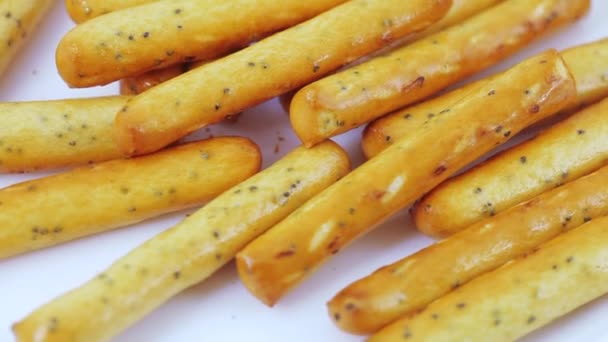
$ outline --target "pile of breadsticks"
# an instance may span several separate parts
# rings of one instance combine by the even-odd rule
[[[12,326],[17,341],[104,341],[114,337],[182,291],[201,282],[235,258],[240,280],[253,295],[271,307],[342,249],[397,213],[410,208],[417,229],[440,240],[432,245],[380,269],[345,287],[328,302],[329,319],[346,332],[371,336],[370,341],[513,341],[608,292],[608,79],[608,38],[560,51],[552,49],[527,58],[501,72],[460,87],[445,89],[506,59],[541,37],[578,20],[590,11],[591,0],[121,0],[65,0],[65,7],[77,25],[62,38],[56,49],[57,72],[69,87],[84,88],[120,81],[121,96],[45,101],[0,103],[0,172],[13,173],[60,169],[59,173],[0,189],[0,258],[8,258],[189,208],[199,210],[131,251],[92,279],[40,307]],[[278,96],[288,110],[291,126],[303,144],[263,170],[261,149],[250,138],[231,136],[181,143],[183,137]],[[4,71],[53,3],[49,0],[0,1],[0,37],[4,51],[0,56],[0,72]],[[365,125],[361,145],[368,160],[353,170],[345,150],[329,138]],[[509,149],[503,146],[523,130],[542,125],[540,134]],[[468,168],[490,152],[494,157]]]

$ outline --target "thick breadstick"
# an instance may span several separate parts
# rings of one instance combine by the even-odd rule
[[[373,333],[399,318],[422,309],[436,299],[483,273],[493,270],[514,258],[529,252],[539,245],[555,237],[567,229],[575,228],[588,221],[608,214],[608,166],[595,173],[543,194],[527,202],[511,208],[491,218],[481,221],[446,239],[410,256],[383,268],[343,289],[328,304],[329,312],[336,324],[346,331],[365,334]]]
[[[0,190],[0,258],[50,246],[81,237],[123,226],[165,213],[202,204],[255,173],[259,170],[261,155],[256,145],[246,138],[217,138],[176,147],[150,156],[128,160],[117,160],[19,184]]]
[[[229,2],[218,2],[214,0],[161,0],[111,13],[83,23],[65,35],[57,47],[56,60],[60,75],[72,87],[84,87],[105,84],[127,77],[137,75],[149,70],[163,68],[175,64],[197,60],[210,60],[240,48],[264,35],[295,25],[339,4],[346,0],[311,0],[304,2],[297,0],[233,0]]]
[[[5,71],[11,61],[23,45],[26,38],[32,34],[37,28],[40,21],[48,11],[53,1],[51,0],[16,0],[10,1],[0,1],[0,75]]]
[[[246,247],[236,258],[240,276],[248,289],[265,304],[272,305],[291,288],[301,281],[327,259],[351,242],[394,213],[410,204],[423,194],[484,153],[509,139],[503,132],[496,132],[499,126],[514,133],[560,110],[575,99],[575,85],[563,61],[555,51],[548,51],[525,61],[491,81],[474,93],[468,95],[448,109],[455,115],[436,118],[442,122],[422,128],[420,134],[401,139],[377,157],[368,161],[343,179],[315,197],[271,230]]]
[[[414,209],[413,215],[417,228],[425,234],[444,237],[455,233],[474,223],[527,200],[549,189],[592,172],[608,163],[608,98],[582,111],[548,129],[535,138],[499,154],[469,171],[445,182],[426,195]]]
[[[105,14],[119,10],[144,4],[159,0],[65,0],[65,6],[68,13],[74,22],[81,23],[85,21],[96,17]]]
[[[308,146],[366,123],[391,111],[420,100],[472,74],[501,61],[547,31],[572,21],[586,13],[589,7],[589,0],[510,0],[495,6],[462,23],[395,51],[391,53],[306,86],[294,96],[290,109],[291,123],[298,137]]]
[[[191,71],[177,78],[160,85],[132,99],[118,115],[115,125],[117,141],[124,152],[130,155],[143,154],[152,152],[203,126],[217,122],[229,115],[317,79],[360,57],[385,46],[395,39],[425,28],[440,19],[450,7],[452,0],[351,0],[324,13],[302,24],[278,33],[234,54]],[[304,4],[300,1],[290,1],[295,3]]]
[[[97,98],[11,103],[0,103],[0,168],[0,172],[22,172],[83,164],[118,159],[123,156],[112,139],[112,124],[116,113],[126,102],[129,97],[103,97]]]
[[[19,341],[93,342],[109,339],[184,289],[205,279],[226,263],[250,241],[304,203],[308,199],[346,174],[349,168],[348,159],[342,148],[329,141],[313,149],[297,148],[272,166],[229,190],[177,225],[145,243],[115,263],[108,269],[87,283],[40,308],[13,327]]]
[[[608,38],[600,41],[575,47],[564,51],[562,55],[577,84],[577,101],[564,110],[568,111],[599,100],[608,95]],[[365,155],[370,158],[376,155],[401,137],[413,133],[423,125],[429,113],[438,113],[460,96],[457,92],[452,92],[450,97],[444,95],[412,107],[397,111],[375,121],[368,125],[363,134],[362,147]],[[460,89],[465,93],[480,83],[476,82]]]
[[[370,342],[391,341],[490,341],[495,342],[516,340],[530,332],[543,326],[577,308],[608,292],[608,218],[604,217],[593,221],[560,236],[543,245],[532,254],[516,260],[492,272],[487,273],[432,303],[420,313],[402,319],[385,328],[371,338]]]

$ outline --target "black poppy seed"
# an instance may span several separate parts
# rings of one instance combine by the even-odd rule
[[[437,320],[439,319],[439,315],[437,313],[433,313],[432,315],[431,313],[431,316],[433,320]]]
[[[349,311],[351,311],[355,309],[356,307],[357,306],[353,303],[348,303],[345,305],[345,309]]]
[[[528,89],[527,89],[523,92],[527,95],[528,95],[532,92]]]
[[[495,319],[494,322],[494,326],[497,326],[501,324],[501,320],[499,319]]]
[[[142,35],[144,38],[148,38],[150,36],[150,32],[147,32],[147,31],[142,34]]]
[[[585,223],[591,221],[592,219],[593,218],[586,216],[586,218],[585,216],[583,220]]]
[[[483,189],[482,191],[482,188],[478,187],[474,190],[475,195],[476,194],[482,193]]]
[[[489,91],[487,95],[490,96],[497,94],[496,93],[496,91],[494,90],[490,90],[492,91]]]
[[[179,279],[181,275],[181,272],[179,271],[177,271],[173,273],[173,277],[176,279]]]
[[[178,25],[176,26],[178,30],[182,30],[183,28],[183,26],[182,25]]]
[[[255,67],[256,64],[253,62],[248,62],[248,66],[251,67]]]
[[[129,35],[128,38],[129,40],[133,41],[134,40],[134,36],[133,35]]]
[[[353,215],[355,212],[356,211],[355,208],[349,208],[349,214]]]
[[[183,11],[182,10],[178,8],[179,9],[175,9],[174,12],[175,14],[179,14]]]
[[[573,256],[569,256],[566,260],[567,263],[572,263],[574,259],[574,258]]]
[[[586,131],[582,129],[578,129],[577,132],[578,135],[583,135],[587,132]]]
[[[411,119],[412,115],[411,113],[408,113],[403,116],[404,118],[404,119],[408,120],[406,119]]]
[[[530,315],[532,316],[528,317],[527,322],[527,324],[531,324],[535,322],[536,321],[536,317],[534,315]]]
[[[559,269],[558,268],[558,265],[554,264],[553,266],[552,264],[552,269],[555,270]]]
[[[320,65],[318,63],[314,63],[313,66],[312,71],[313,69],[313,73],[315,73],[319,71],[320,67]]]
[[[334,319],[337,321],[339,321],[341,318],[340,314],[338,313],[334,313]]]
[[[229,88],[224,88],[223,91],[224,94],[231,94],[231,89]]]
[[[520,159],[520,163],[525,164],[527,163],[527,157],[525,156],[521,156]]]
[[[7,19],[12,17],[12,13],[10,12],[6,12],[5,14],[5,18],[7,18]]]
[[[77,142],[75,141],[70,141],[68,144],[71,146],[76,146],[77,144]]]
[[[461,303],[463,302],[459,303],[455,306],[459,309],[464,309],[466,307],[466,303]]]
[[[217,253],[215,256],[216,260],[218,260],[218,261],[222,259],[222,255],[221,253]]]
[[[441,111],[440,114],[442,114],[447,113],[451,111],[451,109],[445,109]]]
[[[504,136],[505,137],[509,137],[511,135],[511,131],[507,131],[503,134]]]
[[[123,57],[123,55],[119,53],[118,52],[115,56],[116,61],[117,60],[121,60]]]
[[[214,238],[217,238],[215,239],[219,238],[220,235],[218,231],[213,231],[213,234]]]
[[[137,210],[137,208],[136,207],[132,207],[127,210],[130,212],[136,212]]]
[[[385,138],[386,142],[390,142],[392,138],[390,138],[392,137],[387,135]]]
[[[217,103],[214,105],[214,109],[217,111],[221,109],[221,104]]]
[[[436,115],[433,113],[428,113],[427,116],[430,120],[432,118]]]

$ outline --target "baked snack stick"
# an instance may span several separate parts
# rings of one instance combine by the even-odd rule
[[[438,237],[443,237],[451,235],[474,223],[503,211],[564,183],[588,174],[607,164],[608,160],[608,98],[597,104],[591,106],[546,130],[535,138],[498,154],[472,169],[441,184],[426,195],[414,208],[412,213],[417,228],[425,234]]]
[[[153,152],[199,128],[220,121],[225,117],[315,80],[356,59],[385,46],[395,39],[425,28],[440,19],[450,7],[452,0],[413,0],[404,2],[397,0],[352,0],[325,12],[306,22],[273,35],[255,44],[226,57],[200,67],[174,79],[157,86],[131,100],[118,115],[115,124],[115,135],[122,151],[130,156]]]
[[[251,293],[268,305],[273,305],[290,289],[296,285],[339,250],[393,214],[402,209],[469,163],[510,138],[501,133],[496,133],[496,127],[500,126],[515,133],[536,122],[557,112],[575,99],[575,84],[557,51],[550,50],[525,61],[495,78],[477,91],[468,94],[448,109],[456,115],[439,117],[440,123],[424,126],[418,134],[401,139],[375,158],[368,161],[341,180],[309,201],[287,218],[250,244],[236,256],[240,278]]]
[[[104,14],[127,8],[158,1],[159,0],[65,0],[65,6],[68,14],[75,23],[80,23]]]
[[[364,124],[389,112],[421,100],[462,79],[499,62],[522,48],[545,32],[573,21],[587,12],[590,0],[511,0],[499,4],[457,25],[413,43],[390,53],[323,79],[306,86],[293,97],[290,109],[290,120],[297,135],[305,145],[310,146],[329,137],[342,133]]]
[[[570,229],[575,228],[590,220],[608,215],[608,167],[604,167],[591,175],[581,178],[556,189],[551,190],[485,220],[480,221],[454,235],[396,262],[384,267],[344,288],[328,304],[328,310],[335,323],[345,331],[362,334],[371,334],[401,317],[415,313],[443,295],[484,273],[495,269],[515,258],[530,252],[539,245]]]
[[[120,80],[120,95],[137,95],[157,85],[172,79],[205,63],[208,63],[205,61],[198,61],[200,62],[177,64],[178,65],[173,65],[163,69],[155,69],[136,76],[128,77]]]
[[[577,100],[564,110],[567,111],[578,108],[583,105],[592,103],[599,100],[608,95],[608,38],[593,43],[577,46],[566,50],[561,53],[577,84]],[[362,147],[364,154],[369,158],[376,155],[401,137],[410,134],[428,120],[428,116],[437,114],[460,96],[452,92],[453,97],[444,95],[435,98],[414,106],[400,110],[374,121],[367,126],[363,134]],[[475,82],[460,89],[464,92],[481,83]]]
[[[187,144],[166,150],[154,155],[134,159],[112,161],[18,184],[0,190],[0,259],[29,251],[47,247],[85,236],[124,226],[167,213],[203,204],[258,171],[261,163],[261,157],[258,147],[248,139],[236,137],[225,137]]]
[[[139,6],[125,9],[102,16],[78,25],[63,37],[56,50],[56,60],[59,73],[70,87],[86,87],[105,84],[148,71],[186,62],[215,59],[242,47],[264,35],[289,27],[306,20],[345,1],[341,0],[314,0],[303,2],[299,0],[231,0],[227,2],[218,2],[214,0],[161,0]]]
[[[423,31],[414,33],[394,42],[393,45],[401,45],[412,41],[417,40],[441,30],[447,27],[457,24],[466,19],[504,0],[453,0],[451,8],[449,10],[443,18]],[[296,89],[279,96],[279,102],[286,113],[289,113],[289,108],[293,97],[299,89]],[[390,46],[385,48],[386,49],[396,48],[394,47]],[[380,54],[384,51],[382,50],[375,52]]]
[[[397,321],[370,338],[369,342],[394,341],[491,341],[495,342],[516,340],[608,292],[608,225],[608,218],[603,217],[563,234],[543,245],[539,249],[492,272],[484,274],[434,302],[420,312]]]
[[[0,8],[0,74],[4,73],[10,63],[22,47],[27,39],[37,28],[41,20],[48,11],[53,1],[51,0],[19,0],[17,1],[0,1]]]
[[[273,165],[227,191],[180,223],[148,241],[117,261],[109,268],[88,282],[36,310],[13,328],[18,341],[54,341],[90,342],[106,340],[117,334],[181,291],[205,279],[231,260],[233,256],[251,240],[290,213],[311,197],[347,173],[349,168],[349,162],[345,152],[337,145],[329,141],[313,149],[297,148]]]
[[[116,111],[123,107],[129,97],[114,97],[25,102],[0,103],[0,172],[23,172],[85,164],[123,158],[112,137],[112,125]]]

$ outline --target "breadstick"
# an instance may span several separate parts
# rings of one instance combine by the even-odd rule
[[[491,341],[495,342],[516,340],[608,292],[608,217],[603,217],[566,233],[543,245],[534,253],[516,260],[494,271],[480,276],[469,283],[437,300],[419,313],[402,319],[385,328],[368,340],[369,342],[394,341]]]
[[[218,138],[176,147],[150,156],[129,160],[117,160],[78,169],[69,172],[14,185],[0,191],[0,259],[29,251],[54,245],[74,239],[134,223],[166,213],[202,204],[255,173],[259,170],[261,157],[257,145],[244,138]]]
[[[313,149],[298,148],[270,167],[224,193],[182,222],[148,241],[119,260],[97,277],[80,287],[54,300],[38,309],[13,327],[19,341],[42,340],[49,342],[62,342],[68,340],[74,342],[91,342],[109,339],[181,291],[205,279],[232,259],[234,255],[250,241],[294,210],[315,194],[331,184],[348,172],[349,164],[346,153],[337,145],[329,141]]]
[[[0,1],[0,74],[4,73],[10,63],[24,44],[25,40],[36,30],[41,20],[48,11],[53,1],[51,0],[21,0],[17,1]]]
[[[179,64],[162,69],[151,70],[140,75],[125,78],[120,81],[120,91],[121,95],[137,95],[157,85],[167,81],[195,68],[207,63],[207,61],[199,61],[199,62]]]
[[[130,155],[145,154],[156,150],[199,128],[219,121],[229,115],[317,79],[360,57],[389,44],[392,40],[425,28],[442,17],[451,6],[451,0],[413,0],[404,2],[397,0],[352,0],[334,8],[302,24],[278,33],[234,54],[191,71],[177,78],[160,85],[132,99],[117,116],[115,127],[117,141],[123,152]]]
[[[334,321],[341,328],[352,333],[371,334],[401,317],[415,313],[443,295],[482,274],[497,268],[512,259],[521,256],[566,230],[575,228],[591,220],[608,214],[608,167],[604,167],[595,173],[544,193],[534,199],[511,208],[491,218],[483,220],[444,240],[383,268],[343,289],[328,304],[328,310]]]
[[[79,23],[83,22],[101,15],[123,9],[157,1],[159,0],[65,0],[65,6],[68,13],[74,22]]]
[[[548,129],[535,138],[499,154],[491,159],[464,173],[441,184],[423,198],[413,211],[413,215],[417,228],[425,234],[444,237],[455,233],[474,223],[525,201],[552,188],[590,173],[607,164],[608,160],[608,98],[601,102],[584,110]]]
[[[595,102],[608,95],[608,57],[608,38],[600,41],[575,47],[564,51],[562,55],[576,81],[578,98],[570,107],[563,109],[567,111],[578,108],[583,105]],[[427,119],[428,113],[438,113],[460,96],[456,92],[452,92],[453,97],[441,96],[412,107],[403,109],[379,119],[369,124],[363,133],[362,148],[365,155],[370,158],[376,155],[385,148],[401,137],[418,129]],[[465,93],[480,83],[476,82],[471,85],[460,88]]]
[[[381,57],[313,83],[305,87],[294,96],[290,110],[290,119],[295,132],[305,145],[310,146],[329,137],[345,132],[399,108],[421,100],[462,79],[499,62],[525,46],[543,33],[577,19],[588,11],[590,0],[510,0],[497,5],[457,25]]]
[[[0,172],[24,172],[45,169],[78,165],[121,158],[122,156],[112,138],[112,125],[115,114],[126,102],[129,97],[101,97],[95,98],[11,103],[0,103],[0,168]]]
[[[176,64],[198,60],[210,60],[245,46],[259,37],[291,26],[308,19],[345,1],[341,0],[310,0],[305,3],[299,0],[232,0],[228,2],[219,2],[212,0],[159,0],[151,3],[107,14],[81,24],[65,35],[57,47],[56,60],[60,75],[71,87],[84,87],[106,84],[127,77],[138,75],[149,70],[163,68]]]
[[[271,305],[335,253],[394,213],[406,207],[423,194],[484,153],[509,139],[503,132],[497,133],[496,128],[501,127],[514,133],[560,110],[575,99],[575,84],[557,51],[552,50],[527,60],[498,76],[476,92],[469,94],[449,108],[453,115],[436,117],[440,123],[426,126],[417,134],[397,142],[376,158],[369,160],[346,177],[312,199],[268,232],[247,246],[236,258],[241,279],[247,288],[264,303]]]

